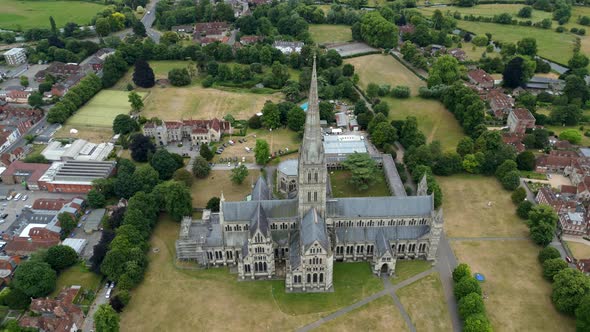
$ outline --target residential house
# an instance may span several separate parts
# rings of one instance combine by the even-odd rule
[[[491,89],[484,98],[488,101],[492,113],[496,118],[501,119],[507,116],[513,108],[515,103],[512,97],[504,93],[499,89]]]
[[[223,39],[229,31],[229,24],[226,22],[207,22],[205,23],[197,23],[194,28],[193,35],[193,39],[202,43],[210,43],[216,41],[222,41]]]
[[[550,187],[543,187],[539,189],[539,190],[535,198],[539,204],[545,204],[551,206],[557,214],[571,212],[576,212],[576,210],[580,205],[575,199],[571,199],[567,196],[563,196],[554,192]]]
[[[467,71],[467,76],[470,82],[481,88],[486,89],[492,89],[494,86],[494,80],[490,74],[479,68],[471,70]]]
[[[41,298],[33,299],[29,309],[36,315],[32,316],[23,316],[19,321],[19,325],[23,327],[30,327],[39,329],[41,331],[66,332],[81,331],[84,320],[84,314],[82,310],[73,303],[81,290],[81,286],[72,286],[62,290],[55,299],[45,298]]]
[[[511,133],[523,134],[527,131],[525,130],[534,128],[535,124],[535,118],[527,109],[523,108],[517,108],[512,110],[509,114],[508,118],[507,123]]]
[[[525,151],[526,149],[525,145],[522,142],[524,135],[515,133],[503,133],[502,136],[502,141],[506,144],[513,146],[516,150],[518,153]]]
[[[590,259],[588,258],[584,258],[586,259],[577,259],[576,266],[577,268],[587,276],[590,276]]]
[[[69,76],[75,74],[81,71],[81,66],[75,63],[65,63],[56,61],[52,63],[45,69],[40,71],[35,74],[35,81],[40,82],[38,83],[44,82],[46,74],[49,74],[53,76],[58,79],[64,79]]]
[[[6,286],[11,280],[14,272],[16,268],[20,263],[20,256],[8,256],[4,255],[0,257],[0,288]]]
[[[23,91],[9,91],[6,95],[5,101],[9,103],[23,104],[27,104],[28,103],[28,99],[32,92],[30,91],[25,90]]]
[[[243,45],[247,45],[254,44],[263,40],[265,38],[262,36],[253,35],[249,36],[244,36],[240,37],[240,43]]]
[[[580,236],[588,234],[588,219],[586,216],[585,209],[580,205],[579,208],[576,212],[565,212],[559,214],[559,226],[563,233],[569,235],[576,235]]]
[[[46,249],[59,244],[60,242],[60,233],[57,229],[62,230],[58,227],[46,227],[47,225],[28,224],[33,227],[27,227],[19,236],[14,236],[6,242],[8,243],[4,248],[5,252],[9,255],[27,256],[39,249]]]
[[[467,57],[465,52],[463,49],[457,48],[452,48],[454,49],[450,49],[446,52],[461,62],[466,61]]]

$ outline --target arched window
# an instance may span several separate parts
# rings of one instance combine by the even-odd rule
[[[323,281],[323,273],[320,273],[319,276],[319,282],[322,283]]]
[[[311,183],[311,172],[308,172],[308,183]]]
[[[311,274],[308,273],[307,276],[307,283],[311,283]]]
[[[315,172],[315,181],[317,184],[318,180],[318,172]]]
[[[317,202],[317,198],[318,198],[317,192],[314,192],[314,201]]]
[[[311,202],[311,192],[308,192],[308,202]]]
[[[267,271],[267,264],[265,261],[263,264],[263,271]]]
[[[318,277],[317,273],[314,273],[313,276],[313,283],[317,283],[318,279]]]

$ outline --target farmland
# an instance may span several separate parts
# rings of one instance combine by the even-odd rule
[[[24,30],[32,28],[50,28],[49,16],[53,16],[58,27],[62,27],[68,22],[73,22],[82,25],[89,25],[92,17],[98,12],[106,7],[100,3],[95,3],[84,1],[45,1],[47,0],[35,1],[0,0],[0,28],[15,30]]]

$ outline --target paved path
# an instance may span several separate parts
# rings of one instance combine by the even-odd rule
[[[94,322],[93,317],[96,311],[101,304],[108,303],[109,300],[105,298],[106,292],[106,287],[102,286],[98,292],[97,292],[95,300],[90,307],[87,315],[82,327],[82,331],[85,332],[94,331]]]
[[[229,167],[227,163],[218,163],[212,166],[211,170],[233,170],[236,166],[235,167],[235,162],[231,162]],[[255,170],[260,170],[262,166],[252,163],[244,163],[241,165],[245,165],[248,169]]]
[[[408,326],[412,332],[417,332],[401,303],[395,294],[396,291],[431,274],[436,271],[434,267],[429,270],[422,272],[395,285],[391,285],[388,278],[384,278],[383,282],[386,289],[365,298],[351,305],[341,309],[329,315],[296,330],[299,332],[304,332],[312,330],[327,322],[337,318],[354,310],[385,295],[391,295],[396,303],[396,305],[402,314]]]
[[[437,269],[443,288],[445,299],[451,318],[452,325],[455,332],[459,332],[463,329],[458,314],[457,305],[453,291],[453,285],[452,272],[458,264],[457,260],[445,234],[442,232],[440,240],[437,255],[436,269]]]

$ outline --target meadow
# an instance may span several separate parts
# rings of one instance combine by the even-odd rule
[[[530,20],[534,22],[540,21],[546,18],[552,19],[552,13],[539,10],[533,10],[531,18],[523,19],[516,16],[516,15],[521,8],[525,7],[525,4],[482,4],[471,7],[459,7],[451,6],[443,8],[433,7],[425,7],[418,10],[426,16],[431,16],[434,11],[438,9],[444,14],[448,12],[452,13],[459,12],[462,16],[467,15],[490,17],[504,13],[508,13],[512,15],[514,19],[525,20]]]
[[[318,44],[332,43],[341,42],[346,42],[352,40],[352,34],[350,26],[343,25],[321,24],[313,24],[309,26],[309,30],[313,40]]]
[[[88,25],[95,14],[106,7],[101,3],[96,3],[85,1],[69,1],[53,0],[49,1],[45,0],[37,1],[0,0],[0,28],[20,31],[33,28],[50,28],[49,16],[53,16],[57,26],[62,27],[69,22],[73,22],[82,25]]]

